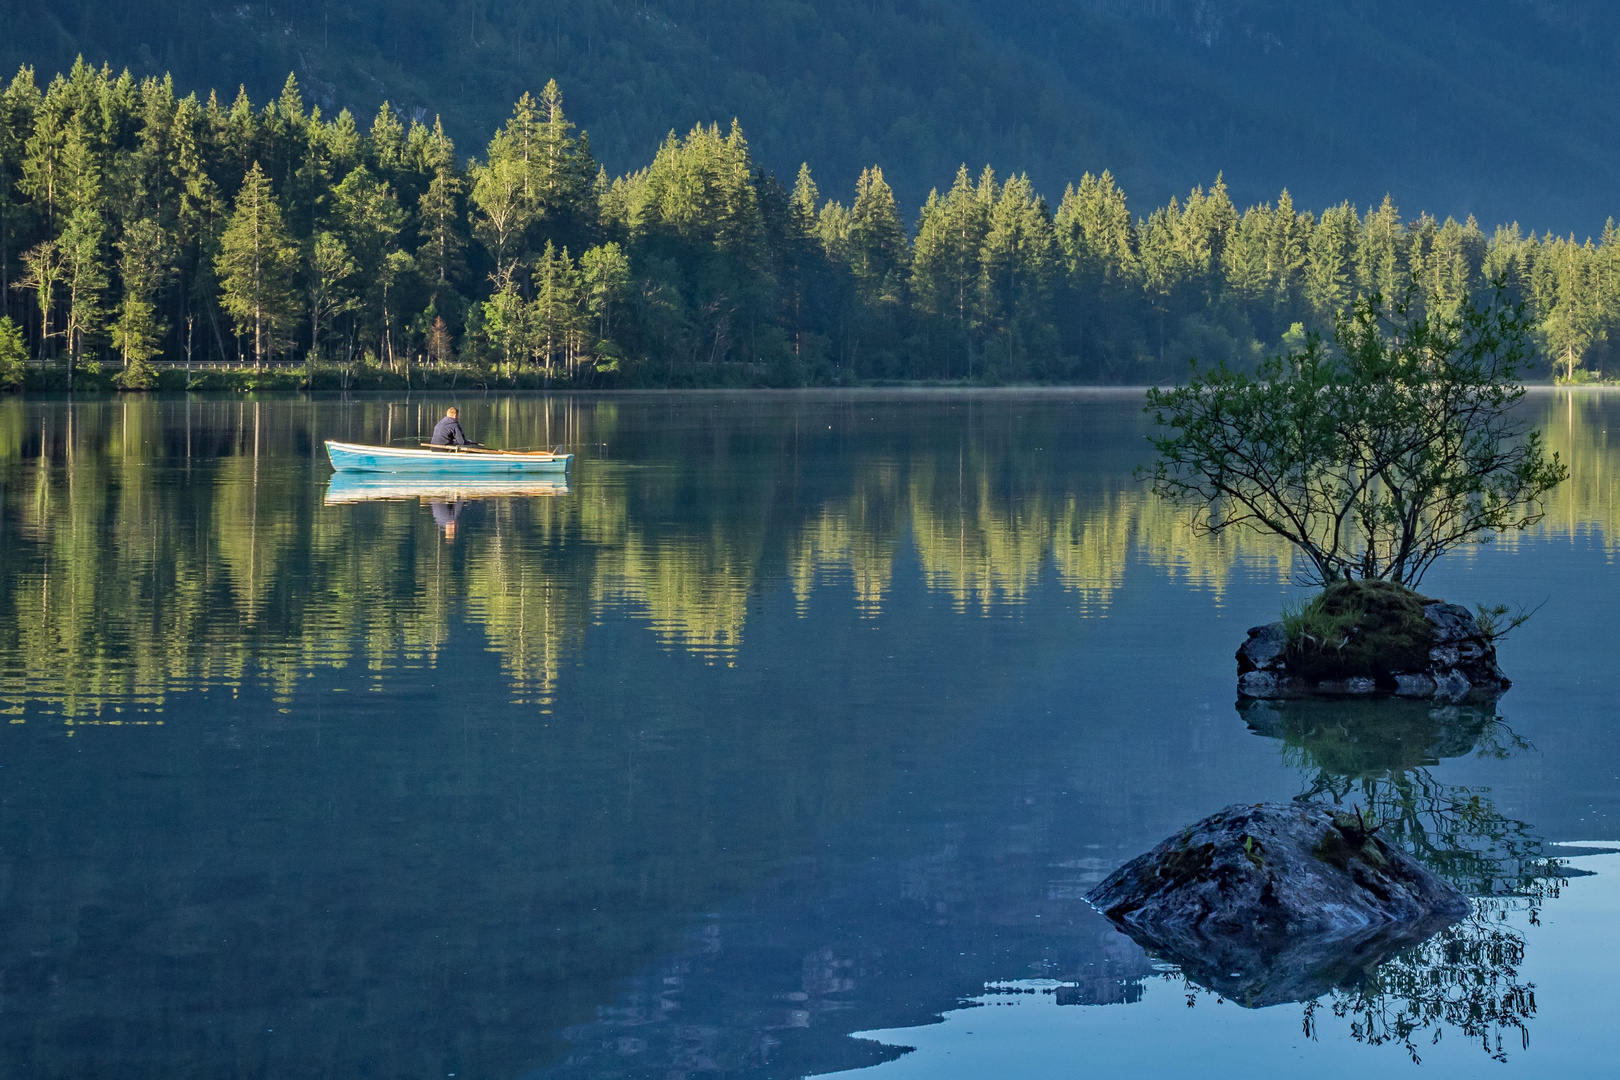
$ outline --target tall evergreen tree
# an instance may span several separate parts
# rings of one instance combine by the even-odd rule
[[[91,144],[92,135],[78,116],[70,126],[61,157],[60,203],[67,222],[57,241],[67,305],[64,329],[69,386],[76,368],[95,364],[93,349],[104,326],[105,314],[104,293],[109,283],[105,249],[107,226],[104,212],[100,163]]]
[[[225,309],[235,318],[238,334],[251,336],[256,371],[288,341],[297,308],[292,283],[298,252],[287,233],[269,180],[256,160],[245,175],[215,263],[222,284]]]
[[[942,328],[948,327],[953,340],[944,343],[942,375],[951,377],[953,356],[962,357],[961,374],[971,373],[973,338],[980,311],[978,300],[983,254],[995,197],[995,179],[991,173],[976,188],[965,165],[960,167],[952,187],[942,199],[933,191],[922,211],[913,250],[912,289],[921,312],[934,318]]]
[[[1305,295],[1319,325],[1325,329],[1333,326],[1336,319],[1346,314],[1355,295],[1355,274],[1358,258],[1356,243],[1362,226],[1354,209],[1347,202],[1324,211],[1310,237],[1305,272]]]
[[[464,186],[457,172],[453,145],[445,134],[441,123],[436,121],[423,163],[433,176],[417,207],[419,244],[416,254],[418,264],[430,290],[430,304],[437,310],[445,310],[447,298],[465,270],[464,252],[466,241],[461,231],[460,199]]]
[[[31,206],[23,197],[22,187],[28,145],[41,99],[32,69],[24,67],[0,94],[0,315],[9,314],[20,241],[25,236],[31,220]]]
[[[979,298],[984,320],[1001,337],[1001,358],[1006,376],[1027,375],[1024,365],[1030,353],[1050,354],[1055,331],[1050,323],[1049,303],[1051,276],[1057,264],[1058,247],[1047,206],[1034,192],[1027,176],[1009,177],[993,207],[982,248]]]
[[[172,270],[172,250],[169,238],[154,219],[142,218],[128,224],[118,245],[120,253],[119,268],[121,291],[117,317],[112,329],[112,345],[120,353],[123,386],[146,387],[153,384],[155,375],[148,362],[160,352],[161,337],[167,329],[157,309],[158,296]]]
[[[1360,293],[1367,296],[1378,295],[1390,300],[1396,299],[1409,276],[1408,243],[1399,213],[1387,193],[1380,207],[1369,210],[1362,223],[1362,234],[1356,248],[1357,261],[1356,278]]]

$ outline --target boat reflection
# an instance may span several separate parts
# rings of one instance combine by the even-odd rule
[[[427,503],[438,527],[447,541],[456,540],[459,520],[471,502],[483,499],[564,496],[569,490],[565,474],[546,477],[527,475],[508,475],[460,477],[437,475],[414,476],[395,474],[336,472],[331,477],[324,499],[325,505],[334,506],[376,501],[418,501]]]
[[[423,500],[440,504],[458,504],[480,499],[549,496],[565,495],[570,491],[566,478],[561,476],[549,477],[518,476],[458,477],[438,475],[411,476],[395,474],[350,473],[333,473],[323,500],[329,506],[375,501]]]

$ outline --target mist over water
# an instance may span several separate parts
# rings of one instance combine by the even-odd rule
[[[0,983],[0,1067],[7,1075],[792,1076],[871,1066],[936,1076],[991,1034],[1003,1075],[1198,1052],[1213,1071],[1392,1068],[1550,1076],[1583,1065],[1597,1011],[1620,1003],[1607,971],[1620,899],[1614,857],[1559,843],[1620,841],[1620,745],[1607,678],[1620,524],[1620,397],[1538,392],[1525,401],[1573,472],[1538,527],[1439,564],[1423,590],[1457,602],[1544,604],[1501,650],[1515,686],[1492,711],[1235,709],[1233,649],[1296,590],[1289,549],[1259,536],[1200,537],[1132,477],[1151,451],[1139,393],[1046,391],[456,397],[471,437],[499,446],[563,445],[578,456],[564,487],[423,489],[333,481],[321,440],[389,442],[426,432],[451,398],[0,400]],[[1316,1000],[1249,1009],[1135,945],[1079,900],[1112,867],[1227,803],[1301,796],[1377,806],[1410,848],[1479,899],[1474,917],[1420,947],[1323,985]]]

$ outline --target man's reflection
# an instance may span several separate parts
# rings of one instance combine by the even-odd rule
[[[455,542],[458,519],[469,501],[465,499],[434,500],[429,503],[436,523],[440,528],[446,542]]]

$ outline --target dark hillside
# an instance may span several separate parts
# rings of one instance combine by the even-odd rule
[[[968,0],[994,35],[1039,58],[1054,80],[1102,114],[1121,118],[1140,160],[1152,163],[1150,176],[1115,168],[1131,188],[1166,198],[1191,178],[1223,169],[1240,202],[1263,197],[1285,184],[1303,204],[1323,205],[1346,198],[1365,207],[1389,191],[1400,204],[1438,214],[1522,221],[1525,227],[1595,233],[1614,208],[1608,178],[1620,162],[1620,110],[1615,63],[1620,54],[1620,8],[1589,2],[1337,0],[1304,4],[1268,0]]]
[[[477,0],[290,0],[245,4],[189,0],[153,5],[122,0],[7,0],[0,64],[66,71],[77,54],[143,75],[174,71],[181,91],[245,85],[256,101],[274,96],[290,70],[329,116],[342,106],[369,117],[385,97],[410,116],[441,115],[462,147],[481,146],[521,92],[558,78],[599,159],[615,172],[637,166],[663,134],[702,121],[740,118],[760,161],[787,177],[806,159],[827,181],[846,186],[864,164],[881,163],[908,215],[961,161],[1029,172],[1039,188],[1054,192],[1087,170],[1111,169],[1138,201],[1158,203],[1224,171],[1238,204],[1270,198],[1287,185],[1302,204],[1376,203],[1387,190],[1408,209],[1594,234],[1613,209],[1607,180],[1620,164],[1620,12],[1596,2],[1330,0],[1305,5],[1265,0],[677,0],[631,4],[599,0],[506,4]]]

